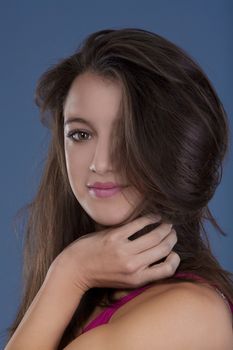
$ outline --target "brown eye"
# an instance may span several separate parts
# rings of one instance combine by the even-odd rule
[[[74,131],[73,131],[69,133],[68,133],[67,137],[71,139],[76,142],[84,141],[88,139],[89,138],[84,136],[89,135],[90,137],[90,133],[89,133],[85,131],[80,130],[76,130]],[[77,137],[74,135],[78,135]]]

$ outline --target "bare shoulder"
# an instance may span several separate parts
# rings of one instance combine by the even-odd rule
[[[118,342],[119,348],[126,349],[130,349],[130,344],[136,334],[138,340],[142,339],[145,345],[144,349],[149,348],[156,344],[156,349],[176,350],[190,349],[232,350],[233,346],[232,317],[228,306],[223,299],[214,289],[207,285],[202,285],[189,282],[184,282],[167,289],[162,293],[153,295],[135,308],[113,323],[113,332],[116,336]],[[137,344],[131,344],[131,348],[138,349],[144,348]],[[119,338],[119,334],[125,335]],[[122,338],[123,343],[119,344]],[[125,345],[128,341],[128,346]]]
[[[64,349],[67,350],[82,350],[86,349],[105,350],[147,350],[151,349],[160,350],[164,349],[169,350],[232,350],[233,346],[232,316],[227,305],[224,300],[214,289],[207,285],[201,285],[189,282],[183,282],[172,285],[161,292],[157,294],[157,288],[153,286],[143,293],[145,293],[151,289],[149,296],[129,309],[111,323],[105,324],[92,329],[78,337]]]

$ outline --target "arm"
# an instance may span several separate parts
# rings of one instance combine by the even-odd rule
[[[5,350],[55,350],[57,347],[66,327],[70,321],[85,291],[71,284],[66,275],[62,272],[61,268],[57,269],[54,263],[48,272],[44,281],[41,287],[18,327],[5,348]]]
[[[180,261],[178,255],[174,252],[170,252],[177,240],[175,231],[171,230],[171,224],[163,223],[149,233],[132,241],[127,238],[155,221],[155,217],[141,217],[118,228],[90,233],[76,240],[63,250],[51,265],[44,282],[21,322],[4,350],[55,350],[83,295],[89,288],[107,286],[118,288],[123,286],[136,287],[152,280],[156,280],[173,275]],[[159,264],[152,268],[147,267],[152,263],[167,255],[165,263]]]

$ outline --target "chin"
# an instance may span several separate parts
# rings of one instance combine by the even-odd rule
[[[107,228],[116,226],[120,226],[123,220],[105,220],[107,221],[96,222],[96,225],[95,226],[97,231],[99,231]]]
[[[98,220],[98,221],[94,219],[96,223],[95,228],[96,226],[96,231],[104,230],[105,229],[110,228],[119,227],[129,222],[130,221],[129,218],[130,215],[126,215],[123,217],[116,218],[111,217],[113,218],[108,217],[107,219],[103,220]]]

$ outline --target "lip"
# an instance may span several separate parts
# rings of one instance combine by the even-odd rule
[[[90,194],[95,197],[104,198],[111,197],[120,192],[122,188],[123,187],[116,186],[118,187],[114,187],[107,189],[103,189],[91,187],[89,189]]]
[[[126,187],[124,186],[116,183],[110,182],[103,183],[99,182],[96,182],[92,185],[88,184],[87,187],[91,188],[100,189],[110,189],[122,187]]]

